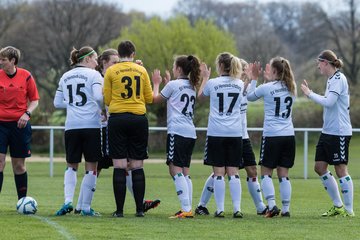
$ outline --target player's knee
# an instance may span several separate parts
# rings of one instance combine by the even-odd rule
[[[26,168],[24,163],[20,162],[19,162],[15,164],[13,164],[13,172],[16,174],[21,174],[25,172],[26,172]]]
[[[245,167],[246,173],[247,171],[247,176],[253,178],[253,177],[257,177],[257,167],[255,166],[247,166],[249,167]]]

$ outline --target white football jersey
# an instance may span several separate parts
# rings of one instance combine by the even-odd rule
[[[210,96],[210,110],[208,122],[207,136],[232,137],[242,137],[242,123],[241,116],[240,112],[241,102],[243,95],[244,84],[242,80],[238,79],[234,79],[228,76],[221,76],[216,78],[208,80],[203,90],[203,95]]]
[[[264,115],[263,136],[267,137],[280,136],[294,136],[294,129],[292,121],[292,108],[295,98],[288,89],[283,81],[270,81],[272,82],[265,83],[259,86],[253,91],[248,93],[247,98],[250,101],[255,101],[263,97],[264,99]]]
[[[55,99],[62,99],[66,105],[66,110],[67,112],[65,126],[65,130],[73,129],[94,128],[101,128],[101,113],[102,91],[103,79],[101,75],[98,71],[85,67],[76,67],[63,74],[59,82],[59,86],[57,90]]]
[[[352,136],[352,129],[349,112],[350,106],[350,96],[348,83],[346,78],[342,72],[338,71],[332,76],[328,79],[326,88],[325,97],[327,97],[330,92],[337,94],[338,98],[335,104],[330,107],[324,107],[323,116],[323,128],[322,132],[326,134],[334,135],[347,136]]]
[[[167,126],[169,134],[174,134],[179,135],[184,137],[196,139],[196,134],[195,127],[193,123],[195,101],[196,99],[196,93],[194,87],[190,83],[188,79],[178,79],[170,81],[162,90],[161,94],[167,101]]]

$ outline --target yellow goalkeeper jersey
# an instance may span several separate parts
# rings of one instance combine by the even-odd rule
[[[146,114],[146,103],[152,103],[153,99],[151,86],[149,76],[145,68],[133,62],[120,62],[108,68],[104,78],[104,101],[107,106],[109,106],[109,113],[122,113],[127,112],[139,115]]]

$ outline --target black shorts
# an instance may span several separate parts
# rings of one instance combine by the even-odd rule
[[[280,136],[276,137],[262,137],[262,142],[260,152],[260,158],[259,165],[269,168],[273,169],[279,167],[292,168],[294,164],[296,148],[295,140],[295,136]]]
[[[218,167],[240,167],[242,160],[242,137],[221,137],[207,136],[205,149],[204,164],[213,166]]]
[[[6,154],[9,146],[10,154],[11,158],[26,158],[31,156],[31,143],[32,131],[30,122],[28,122],[25,128],[17,128],[17,121],[10,122],[0,122],[0,153]]]
[[[250,166],[255,166],[257,165],[255,155],[253,150],[252,147],[250,139],[243,139],[242,142],[243,142],[242,149],[243,149],[242,156],[242,160],[240,168],[242,169],[242,168]]]
[[[196,139],[183,137],[181,136],[172,134],[168,134],[167,137],[167,151],[166,149],[167,156],[167,160],[166,164],[170,164],[171,163],[175,166],[183,168],[185,167],[188,168],[190,167],[191,158],[195,143]]]
[[[98,161],[97,170],[106,169],[113,165],[112,159],[109,157],[109,153],[108,134],[108,129],[107,127],[103,127],[102,130],[102,147],[101,145],[102,151],[102,156],[100,160]]]
[[[326,162],[330,165],[348,164],[349,150],[349,145],[351,138],[351,136],[342,136],[330,135],[321,133],[316,149],[315,161],[322,161]]]
[[[145,115],[138,115],[130,113],[118,113],[110,115],[108,123],[109,143],[109,156],[113,159],[122,159],[126,158],[128,159],[143,160],[148,158],[148,121]]]
[[[85,129],[76,129],[66,130],[65,133],[66,162],[70,163],[80,163],[83,154],[86,162],[96,162],[100,160],[102,156],[101,149],[101,128],[87,128]]]

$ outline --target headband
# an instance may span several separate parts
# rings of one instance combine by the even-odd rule
[[[78,60],[80,60],[86,57],[87,56],[91,55],[91,54],[95,53],[95,50],[93,50],[88,53],[78,58]]]

